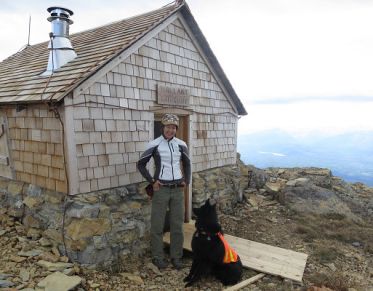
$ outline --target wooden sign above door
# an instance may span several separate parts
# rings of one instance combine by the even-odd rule
[[[189,106],[190,104],[190,90],[186,88],[174,87],[161,85],[157,85],[157,89],[158,104],[168,105]]]

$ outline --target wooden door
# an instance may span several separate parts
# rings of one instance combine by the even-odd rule
[[[187,145],[189,150],[190,150],[189,139],[189,116],[179,116],[179,126],[178,130],[177,135],[178,138],[183,140]],[[184,206],[185,204],[184,220],[185,222],[189,222],[190,201],[189,196],[189,186],[188,186],[184,188]]]

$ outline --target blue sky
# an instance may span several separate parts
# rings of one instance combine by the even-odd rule
[[[298,135],[313,132],[332,134],[361,130],[373,130],[373,1],[361,0],[189,0],[187,3],[236,91],[250,115],[240,118],[239,127],[239,134],[268,129],[278,128]],[[28,18],[32,15],[31,44],[47,40],[50,26],[46,19],[48,15],[46,10],[49,6],[61,5],[74,11],[71,33],[77,32],[158,8],[169,2],[160,0],[109,0],[103,1],[61,0],[56,3],[49,0],[1,0],[0,17],[1,60],[16,52],[27,42]]]

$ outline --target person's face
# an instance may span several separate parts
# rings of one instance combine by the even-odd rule
[[[170,139],[174,137],[176,135],[177,127],[174,125],[165,125],[163,129],[163,133],[166,139]]]

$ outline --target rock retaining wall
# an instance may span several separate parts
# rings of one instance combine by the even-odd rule
[[[149,238],[151,203],[149,199],[144,192],[145,183],[134,184],[121,187],[93,192],[86,194],[65,196],[66,194],[45,189],[28,183],[6,179],[0,177],[0,214],[4,212],[22,221],[27,230],[27,236],[32,239],[37,240],[43,237],[48,239],[57,247],[61,253],[68,256],[71,261],[93,266],[108,265],[123,255],[130,254],[141,254],[149,248]],[[220,196],[221,209],[229,209],[241,199],[244,185],[239,167],[231,166],[226,166],[193,174],[193,207],[198,207],[208,198],[213,195]]]
[[[38,187],[27,183],[0,178],[0,194],[1,210],[21,220],[27,229],[27,236],[35,240],[44,237],[52,241],[59,249],[61,253],[65,254],[73,261],[77,261],[82,264],[93,265],[101,264],[106,265],[114,261],[120,256],[130,253],[135,254],[144,252],[149,247],[150,208],[150,201],[143,191],[144,183],[94,192],[87,194],[70,196]]]

